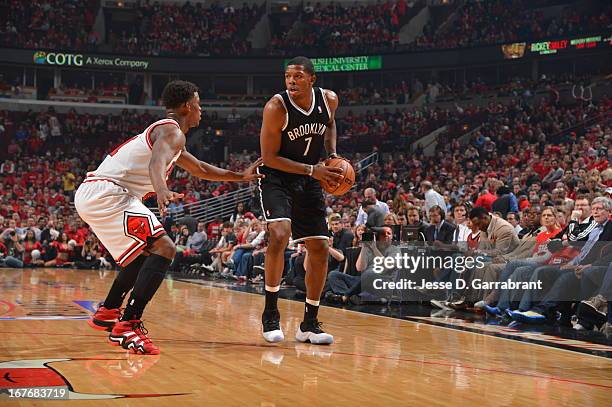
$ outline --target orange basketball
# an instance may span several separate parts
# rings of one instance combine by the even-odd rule
[[[343,177],[340,181],[339,185],[335,187],[330,187],[326,182],[320,182],[324,190],[329,193],[336,196],[340,196],[344,194],[351,189],[355,181],[355,172],[350,162],[345,159],[341,158],[332,158],[325,161],[326,166],[341,168],[343,170],[342,175]]]

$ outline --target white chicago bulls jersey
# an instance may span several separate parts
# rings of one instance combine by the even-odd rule
[[[120,145],[107,156],[95,171],[87,173],[87,181],[104,180],[109,180],[126,189],[133,195],[140,199],[145,199],[154,194],[154,191],[149,174],[149,165],[152,154],[152,142],[150,137],[151,133],[155,127],[169,124],[174,125],[180,128],[176,120],[172,119],[163,119],[153,123],[145,129],[145,131],[129,139]],[[173,158],[166,171],[166,178],[170,175],[175,163],[182,152],[178,152]]]

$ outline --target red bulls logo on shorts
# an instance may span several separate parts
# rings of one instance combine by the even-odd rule
[[[126,234],[129,236],[134,237],[142,241],[146,241],[148,236],[152,236],[151,228],[149,223],[149,219],[145,216],[141,215],[136,215],[128,214],[126,220]]]

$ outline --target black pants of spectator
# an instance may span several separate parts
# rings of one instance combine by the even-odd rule
[[[265,253],[258,253],[257,255],[253,256],[252,257],[252,262],[249,266],[247,270],[247,278],[251,278],[256,276],[256,275],[260,274],[264,275],[264,271],[263,269],[265,262]],[[258,266],[257,270],[254,266]]]
[[[305,279],[306,271],[304,266],[304,262],[305,256],[302,255],[295,258],[295,261],[293,267],[294,272],[293,283],[296,289],[305,293],[307,290],[305,283]],[[330,290],[329,282],[326,280],[323,290],[321,295],[324,296],[325,293]]]
[[[207,252],[201,254],[195,255],[186,256],[180,252],[176,254],[175,258],[170,267],[170,271],[176,272],[180,270],[181,266],[186,265],[186,266],[198,263],[201,264],[212,264],[212,259],[209,253]]]

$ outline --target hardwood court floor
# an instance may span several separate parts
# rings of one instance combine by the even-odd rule
[[[448,405],[503,406],[609,406],[612,399],[612,363],[610,359],[451,329],[325,307],[319,312],[324,328],[335,335],[336,344],[324,347],[297,343],[293,337],[303,313],[303,304],[293,301],[279,300],[286,342],[270,346],[260,336],[260,314],[264,299],[258,295],[170,280],[164,282],[145,314],[145,323],[153,340],[163,349],[160,356],[135,356],[107,344],[105,334],[91,329],[85,321],[95,303],[104,297],[115,273],[73,270],[22,270],[0,269],[0,393],[11,387],[56,385],[63,380],[69,383],[76,397],[90,397],[99,399],[58,402],[27,400],[7,402],[6,393],[0,396],[6,405],[147,406],[217,406],[444,406]],[[150,395],[142,398],[109,398],[112,395]],[[36,362],[5,363],[19,360],[40,360]]]

